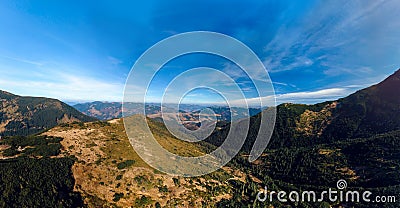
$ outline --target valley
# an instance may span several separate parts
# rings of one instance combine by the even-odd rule
[[[2,92],[1,97],[3,104],[3,127],[0,143],[0,164],[3,172],[0,190],[3,197],[1,206],[8,207],[12,204],[30,206],[48,199],[47,206],[51,207],[57,204],[61,206],[114,207],[312,207],[399,207],[400,201],[385,204],[358,202],[282,202],[278,201],[262,202],[256,200],[257,194],[266,186],[272,191],[310,190],[321,191],[336,187],[337,180],[345,180],[351,190],[370,191],[375,195],[380,195],[400,197],[400,124],[398,119],[400,102],[397,92],[389,90],[393,88],[400,88],[400,70],[382,82],[338,100],[311,105],[285,103],[277,106],[277,118],[272,140],[260,158],[250,163],[247,158],[255,139],[260,122],[260,114],[253,115],[250,120],[250,128],[247,139],[240,153],[224,167],[215,172],[199,177],[181,177],[168,175],[149,166],[133,149],[124,129],[123,119],[127,119],[134,123],[133,135],[142,136],[145,128],[141,122],[145,119],[158,143],[169,152],[179,155],[191,157],[204,155],[212,151],[223,142],[229,130],[229,123],[224,120],[220,120],[214,132],[204,141],[193,143],[180,140],[171,135],[161,121],[157,110],[150,116],[146,117],[138,113],[124,118],[118,118],[102,121],[84,115],[57,101],[45,99],[25,98]],[[28,122],[38,123],[35,116],[41,112],[54,112],[45,114],[53,123],[47,121],[38,129],[31,127],[26,129],[37,134],[25,136],[27,131],[16,131],[20,135],[9,136],[10,131],[5,123],[19,123],[23,126]],[[181,112],[181,116],[191,121],[198,113],[200,109],[194,110],[192,105],[191,113]],[[61,177],[37,179],[45,170],[49,176],[57,175]],[[41,181],[43,189],[34,189],[32,180]],[[214,108],[215,112],[222,116],[227,109]],[[31,169],[31,174],[23,175],[21,170]],[[18,181],[13,181],[11,175],[19,176]],[[24,104],[23,99],[28,99],[30,104]],[[34,195],[28,201],[27,195]]]
[[[240,107],[234,107],[230,108],[226,106],[216,106],[188,104],[179,104],[179,118],[186,128],[193,130],[196,130],[200,127],[201,123],[199,119],[200,111],[206,108],[212,110],[215,114],[203,114],[203,122],[212,122],[213,117],[215,116],[218,122],[226,122],[235,121],[249,116],[253,116],[261,112],[262,109],[253,107],[248,109]],[[73,107],[88,116],[94,117],[100,120],[108,120],[123,117],[123,114],[126,116],[142,114],[143,116],[144,112],[141,110],[143,104],[130,102],[124,103],[124,108],[125,112],[123,113],[122,103],[118,102],[104,102],[96,101],[87,103],[75,104]],[[147,103],[144,108],[146,116],[153,119],[161,122],[164,119],[171,120],[175,113],[170,113],[175,107],[171,104],[163,104],[164,112],[162,112],[160,104],[154,103]]]

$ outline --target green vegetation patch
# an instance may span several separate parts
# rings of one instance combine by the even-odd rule
[[[124,194],[122,193],[115,193],[114,196],[113,202],[114,200],[114,202],[118,202],[120,199],[124,197]]]
[[[46,157],[55,156],[60,154],[60,150],[62,146],[59,142],[63,139],[58,137],[44,136],[27,136],[29,137],[21,136],[15,136],[13,137],[5,137],[0,143],[0,144],[4,145],[8,145],[11,147],[3,151],[3,156],[9,157],[17,155],[24,156],[39,156]]]
[[[0,207],[83,207],[83,202],[79,193],[73,191],[74,184],[74,180],[71,169],[74,162],[73,158],[45,158],[39,159],[23,157],[17,157],[19,158],[4,160],[0,160]]]
[[[118,169],[124,169],[129,167],[133,165],[134,163],[135,165],[135,160],[126,160],[126,161],[118,163],[117,166]]]

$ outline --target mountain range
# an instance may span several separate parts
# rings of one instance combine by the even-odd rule
[[[268,148],[277,148],[295,146],[305,146],[313,144],[318,144],[358,138],[364,138],[391,131],[400,130],[400,94],[397,89],[400,89],[400,69],[393,74],[381,82],[372,86],[358,91],[344,98],[333,101],[328,101],[312,105],[285,103],[277,106],[277,116],[274,131]],[[248,151],[257,134],[260,121],[260,114],[251,117],[251,124],[246,146]],[[216,145],[220,145],[222,141],[219,138],[224,138],[229,130],[228,123],[225,128],[216,132],[207,140]]]
[[[123,126],[123,119],[128,119],[136,124],[132,135],[142,136],[144,128],[139,121],[146,118],[142,115],[135,115],[119,119],[100,121],[88,116],[57,100],[45,98],[21,97],[2,91],[0,95],[2,103],[1,115],[2,135],[26,135],[39,132],[37,136],[6,136],[0,139],[0,185],[0,206],[9,207],[15,204],[28,207],[38,203],[48,201],[48,207],[82,205],[94,207],[250,207],[400,207],[400,201],[388,203],[342,202],[262,202],[255,200],[259,190],[267,186],[268,190],[279,191],[309,190],[322,191],[336,187],[336,182],[341,179],[347,181],[348,189],[363,191],[367,190],[377,195],[400,197],[400,93],[400,69],[380,83],[358,91],[344,98],[311,105],[285,103],[276,107],[277,113],[276,125],[268,147],[257,161],[249,162],[248,155],[254,143],[261,119],[260,114],[253,115],[250,119],[250,128],[247,139],[240,153],[228,164],[220,170],[204,176],[192,178],[176,177],[163,174],[148,166],[132,149]],[[155,120],[147,119],[149,126],[160,145],[173,153],[185,156],[198,156],[215,150],[225,139],[230,127],[228,122],[220,120],[216,129],[207,139],[198,143],[189,143],[174,138],[156,115]],[[104,118],[108,116],[119,117],[118,103],[107,103],[98,102],[80,105],[81,111],[90,112]],[[192,120],[199,111],[194,105],[188,110],[180,113],[190,113]],[[38,182],[52,191],[42,192],[34,188]],[[226,110],[215,107],[214,111],[222,115]],[[152,105],[155,114],[159,113],[156,105]],[[53,177],[39,177],[46,172]],[[26,169],[30,170],[31,174],[23,174]],[[103,112],[96,113],[100,105]]]
[[[63,123],[96,121],[95,118],[84,115],[72,107],[58,100],[54,99],[39,97],[18,96],[5,91],[0,91],[0,135],[6,136],[7,135],[27,135],[37,133]]]
[[[368,137],[378,134],[400,129],[400,94],[397,89],[400,89],[400,69],[383,81],[375,85],[358,91],[344,98],[338,100],[311,105],[285,104],[278,106],[278,120],[275,137],[278,138],[288,137],[294,140],[301,140],[302,138],[314,140],[314,142],[329,142],[353,138]],[[281,127],[292,130],[289,132],[283,131]],[[288,146],[288,143],[283,144]]]
[[[185,127],[192,130],[197,130],[200,126],[200,122],[199,117],[201,110],[206,108],[210,109],[215,113],[211,114],[202,114],[203,118],[203,122],[214,122],[212,121],[214,114],[218,122],[226,122],[235,121],[249,116],[253,116],[261,112],[261,108],[253,108],[233,107],[210,105],[180,104],[179,107],[179,119],[183,122]],[[72,106],[84,114],[102,120],[106,120],[118,118],[125,116],[140,114],[144,114],[140,109],[141,103],[128,102],[124,103],[124,107],[125,111],[123,116],[122,109],[122,102],[108,102],[94,101],[96,102],[80,103]],[[145,105],[146,116],[155,120],[162,122],[163,119],[172,119],[171,117],[175,115],[174,113],[169,113],[175,107],[171,104],[163,104],[164,112],[161,111],[161,104],[154,103],[150,103]]]

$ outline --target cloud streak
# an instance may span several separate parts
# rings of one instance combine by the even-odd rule
[[[360,76],[364,74],[369,74],[372,72],[365,69],[375,65],[374,60],[367,60],[363,63],[351,56],[353,54],[367,56],[368,49],[373,49],[376,44],[385,42],[386,32],[392,31],[399,31],[392,25],[388,24],[382,25],[386,21],[399,15],[391,8],[399,8],[399,3],[394,1],[354,1],[342,3],[339,1],[325,1],[318,4],[300,17],[289,16],[283,23],[278,30],[273,40],[268,43],[264,48],[266,55],[264,62],[271,73],[288,71],[296,69],[308,69],[319,70],[329,76],[336,76],[345,73],[349,73],[354,76]],[[375,33],[375,37],[371,36]]]
[[[9,59],[10,60],[19,62],[28,64],[36,66],[42,66],[43,64],[43,63],[36,61],[29,60],[20,58],[12,57],[8,56],[0,55],[0,59],[1,58]]]
[[[347,88],[330,88],[313,91],[296,92],[290,93],[278,94],[274,96],[258,97],[246,99],[245,102],[250,106],[256,105],[257,107],[261,101],[265,104],[269,104],[274,102],[276,99],[276,104],[287,103],[301,103],[310,104],[315,103],[320,101],[333,100],[344,97],[348,95],[353,92],[355,88],[349,87]],[[241,100],[234,100],[229,104],[234,105],[240,105],[245,101]]]
[[[65,101],[122,101],[123,85],[122,83],[112,83],[80,75],[76,75],[59,72],[53,72],[51,75],[52,79],[42,80],[33,80],[25,81],[13,79],[8,79],[4,77],[0,77],[0,85],[2,89],[6,90],[19,95],[30,96],[35,96],[56,98]]]

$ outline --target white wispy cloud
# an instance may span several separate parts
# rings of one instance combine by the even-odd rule
[[[42,62],[30,60],[22,58],[14,57],[7,56],[3,55],[0,55],[0,58],[7,59],[14,61],[20,62],[36,66],[42,66],[43,64]]]
[[[7,79],[7,77],[0,77],[0,83],[1,89],[20,95],[31,96],[40,96],[54,98],[67,101],[92,101],[96,100],[107,101],[121,101],[123,92],[123,83],[112,83],[86,76],[70,74],[62,72],[53,72],[47,72],[49,78],[45,80],[41,79],[35,80],[31,80]]]
[[[331,88],[318,90],[314,91],[294,92],[292,93],[278,94],[274,96],[272,95],[264,97],[258,97],[246,99],[235,100],[230,102],[231,105],[236,105],[243,106],[244,103],[246,103],[250,106],[256,105],[260,105],[261,100],[265,106],[270,106],[274,103],[278,104],[285,103],[315,103],[319,101],[332,100],[347,96],[355,90],[350,87],[348,88]]]
[[[347,88],[332,88],[328,89],[325,89],[314,91],[301,92],[297,92],[282,94],[276,95],[276,98],[278,102],[284,102],[290,100],[295,100],[316,99],[327,99],[339,97],[344,96],[346,96],[348,92],[349,92]]]
[[[109,62],[113,65],[118,65],[122,63],[123,63],[123,61],[112,56],[108,56],[107,58]]]
[[[302,67],[308,67],[318,64],[321,69],[325,71],[325,75],[332,76],[336,76],[342,74],[350,74],[354,76],[360,76],[371,73],[371,70],[365,70],[374,63],[374,59],[357,59],[356,57],[366,57],[369,50],[371,54],[376,53],[377,57],[384,54],[375,49],[382,48],[385,42],[399,42],[399,40],[395,41],[392,36],[399,33],[392,31],[397,31],[396,24],[389,23],[385,23],[399,15],[395,8],[399,8],[398,2],[394,1],[389,1],[379,0],[377,1],[350,1],[342,3],[339,1],[329,1],[319,3],[299,19],[290,19],[294,17],[289,15],[278,30],[275,36],[263,49],[267,54],[263,61],[269,71],[273,73],[291,70]],[[390,37],[394,41],[387,41]],[[329,56],[324,55],[329,52]],[[390,48],[394,46],[387,46]]]

